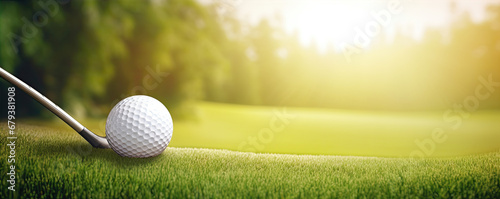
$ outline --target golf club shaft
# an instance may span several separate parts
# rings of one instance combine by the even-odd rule
[[[76,131],[83,137],[93,146],[99,148],[109,148],[109,144],[105,138],[96,135],[87,129],[81,124],[68,114],[62,109],[50,100],[28,85],[13,75],[9,73],[0,67],[0,76],[4,79],[11,83],[25,92],[31,96],[37,101],[48,109],[61,119]]]

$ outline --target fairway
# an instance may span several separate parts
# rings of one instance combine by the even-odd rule
[[[441,143],[434,143],[434,151],[425,157],[450,157],[485,153],[500,150],[500,111],[476,111],[468,118],[463,120],[459,128],[453,129],[451,124],[443,120],[443,111],[400,112],[362,111],[285,107],[249,106],[206,102],[200,102],[197,106],[196,113],[193,120],[178,120],[174,118],[174,133],[169,147],[225,149],[247,152],[291,154],[322,155],[372,156],[383,157],[409,157],[412,152],[421,150],[420,146],[415,143],[432,139],[432,133],[435,128],[442,128],[447,139]],[[105,119],[84,121],[83,124],[99,135],[105,136]],[[50,125],[58,128],[66,125],[60,121],[54,121],[49,123],[35,120],[28,123],[44,126]],[[254,139],[256,144],[252,145],[248,139]],[[259,139],[262,130],[267,132]],[[426,150],[431,147],[425,144]],[[70,130],[69,126],[64,129]]]
[[[412,152],[420,149],[416,142],[432,138],[432,133],[435,128],[442,128],[447,137],[445,142],[435,144],[435,151],[427,157],[447,157],[483,153],[498,150],[500,146],[500,127],[498,123],[500,119],[500,111],[478,111],[472,114],[470,118],[464,120],[459,128],[453,129],[451,124],[447,123],[443,120],[443,111],[415,112],[388,112],[335,110],[307,108],[279,107],[263,107],[209,103],[205,102],[199,104],[198,115],[199,119],[195,122],[176,122],[171,146],[182,147],[193,147],[227,149],[241,151],[271,153],[298,154],[375,156],[382,157],[409,157]],[[257,143],[255,147],[249,143],[249,139],[255,138]],[[263,138],[259,138],[260,131],[265,131]],[[272,126],[274,122],[277,127],[273,130]]]
[[[274,138],[258,153],[228,151],[215,148],[238,150],[238,145],[250,136],[257,136],[260,129],[269,127],[269,122],[281,108],[265,107],[255,107],[209,103],[200,103],[197,121],[175,121],[173,141],[164,153],[155,158],[135,159],[121,157],[110,149],[94,149],[75,132],[60,121],[17,120],[16,164],[18,173],[17,192],[21,198],[30,197],[94,197],[99,198],[120,197],[131,198],[146,197],[191,198],[208,197],[212,198],[257,197],[333,197],[348,198],[365,197],[372,198],[429,197],[446,198],[453,197],[500,198],[500,151],[490,149],[499,145],[498,133],[492,130],[499,116],[493,112],[478,112],[456,133],[450,136],[449,143],[438,144],[434,156],[451,156],[438,158],[410,159],[407,154],[415,148],[414,139],[425,138],[427,130],[440,123],[435,113],[384,113],[344,111],[320,111],[312,109],[286,108],[287,113],[294,115],[284,130],[275,133]],[[99,132],[102,120],[86,122],[89,128]],[[354,155],[359,156],[299,155],[273,154],[268,153],[327,154]],[[467,138],[471,142],[461,148],[452,144]],[[0,161],[1,172],[7,173],[6,161]],[[476,125],[487,125],[477,131],[466,132]],[[6,146],[6,134],[1,134],[1,144]],[[0,131],[6,132],[6,123],[1,123]],[[11,193],[3,189],[0,199]],[[2,180],[1,187],[7,187],[7,180]],[[466,155],[489,150],[489,153]],[[2,147],[2,154],[7,154],[6,147]],[[398,156],[402,158],[390,158],[386,156]],[[358,157],[362,155],[379,157]]]
[[[496,198],[500,197],[500,152],[452,158],[422,159],[361,157],[261,154],[220,150],[168,147],[166,151],[158,157],[146,159],[133,159],[121,157],[110,149],[95,149],[69,129],[18,124],[17,162],[18,170],[17,194],[20,198],[35,197],[49,198],[58,197],[73,198],[80,197],[107,198],[111,197],[140,198],[162,197],[171,198],[194,198],[205,197],[214,198],[297,197],[331,197],[352,198],[361,197],[374,198],[429,197],[444,198],[453,197]],[[0,198],[4,198],[13,192],[2,189]],[[1,172],[6,173],[6,161],[0,161]],[[0,144],[5,145],[6,136],[2,135]],[[0,130],[5,131],[6,124],[2,122]],[[8,186],[5,179],[1,183],[2,188]],[[5,147],[2,147],[2,154],[6,154]]]

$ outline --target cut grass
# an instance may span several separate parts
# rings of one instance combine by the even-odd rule
[[[200,119],[196,122],[183,122],[175,121],[175,128],[171,146],[182,147],[188,147],[226,149],[251,152],[295,154],[338,155],[373,156],[384,157],[409,157],[412,152],[422,150],[415,141],[424,142],[432,139],[432,133],[437,128],[442,129],[446,138],[442,143],[435,142],[434,147],[424,146],[433,153],[425,154],[429,157],[448,157],[484,153],[498,150],[500,146],[500,111],[479,111],[472,113],[469,118],[464,118],[457,129],[453,128],[456,122],[446,122],[443,118],[444,111],[412,112],[357,111],[283,107],[264,107],[222,104],[218,103],[200,103],[198,115]],[[253,146],[250,142],[252,138],[256,142]],[[282,117],[286,115],[291,117]]]
[[[72,130],[65,127],[45,127],[28,125],[18,120],[17,129],[16,165],[17,179],[15,196],[22,198],[148,198],[241,198],[271,197],[276,198],[304,197],[309,198],[363,198],[500,198],[500,152],[451,158],[430,158],[424,159],[328,156],[260,154],[217,150],[168,147],[166,151],[158,157],[146,159],[133,159],[121,157],[109,149],[94,149]],[[7,189],[7,161],[1,160],[0,167],[2,174],[0,198],[8,198],[14,196]],[[6,133],[2,133],[0,136],[1,154],[7,154],[6,141]],[[0,132],[7,131],[5,123],[0,123]]]
[[[433,147],[426,143],[425,145],[426,157],[449,157],[478,154],[500,150],[500,111],[477,111],[471,114],[469,118],[464,118],[457,129],[452,128],[455,123],[447,122],[443,119],[443,111],[419,112],[393,112],[336,110],[304,108],[247,106],[204,102],[198,104],[197,121],[180,121],[174,118],[174,132],[170,146],[175,147],[225,149],[248,152],[292,154],[325,155],[375,156],[380,157],[409,157],[412,152],[423,150],[415,142],[425,143],[431,140],[434,129],[438,128],[442,129],[446,138],[442,143],[435,142]],[[100,135],[105,135],[105,119],[82,122],[87,128]],[[48,123],[39,121],[29,121],[29,123],[44,126],[50,125],[55,127],[66,126],[62,121]],[[279,115],[292,116],[285,118]]]

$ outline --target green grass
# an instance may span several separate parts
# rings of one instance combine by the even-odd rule
[[[287,110],[295,115],[282,131],[276,131],[274,136],[259,153],[239,152],[212,148],[237,150],[239,145],[250,136],[257,136],[260,129],[267,128],[274,115],[272,107],[253,107],[205,103],[200,106],[197,121],[175,121],[174,135],[171,143],[165,152],[158,157],[145,159],[133,159],[121,157],[109,149],[94,149],[76,133],[60,121],[52,122],[18,119],[17,126],[16,170],[17,174],[16,196],[22,198],[112,198],[116,197],[129,198],[242,198],[270,197],[279,198],[437,198],[500,198],[500,159],[498,122],[500,118],[497,112],[476,112],[458,129],[449,134],[446,142],[436,145],[436,150],[430,157],[422,159],[407,159],[410,152],[416,148],[413,140],[429,138],[431,130],[436,127],[444,126],[440,113],[414,113],[366,112],[306,109],[295,108]],[[0,198],[13,197],[7,189],[7,156],[0,163],[2,175]],[[7,154],[6,123],[2,122],[0,126],[0,153]],[[82,122],[98,134],[103,134],[103,124],[100,120]],[[358,156],[303,155],[269,154],[265,153],[329,154],[352,155]]]
[[[251,198],[260,197],[295,197],[384,198],[418,197],[423,198],[433,197],[440,198],[500,198],[500,152],[452,158],[433,158],[423,159],[335,156],[260,154],[222,150],[167,147],[166,151],[158,157],[146,159],[133,159],[121,157],[109,149],[93,149],[71,130],[18,124],[17,161],[17,197],[57,198],[108,198],[112,197],[135,198],[193,198],[206,197],[210,198],[243,197]],[[2,175],[0,198],[7,198],[13,196],[7,189],[6,175]],[[6,160],[0,162],[0,169],[3,174],[7,173]],[[0,145],[5,146],[7,140],[2,133]],[[6,147],[1,147],[1,154],[7,154]],[[4,122],[0,131],[6,131]]]
[[[413,151],[421,149],[416,145],[415,140],[432,139],[432,133],[435,128],[442,128],[447,137],[446,141],[435,145],[435,150],[427,157],[446,157],[484,153],[500,149],[500,111],[477,111],[471,114],[469,118],[464,118],[459,128],[453,129],[452,124],[443,120],[444,111],[422,112],[389,112],[332,110],[305,108],[275,107],[262,107],[220,104],[216,103],[203,103],[199,105],[198,114],[199,120],[195,122],[183,122],[175,121],[175,130],[171,146],[182,147],[194,147],[224,149],[243,151],[252,151],[264,153],[335,155],[345,155],[391,157],[408,157]],[[288,124],[277,122],[278,126],[283,124],[283,131],[273,131],[273,138],[267,143],[257,141],[261,148],[248,146],[239,147],[250,138],[257,138],[261,129],[270,129],[270,123],[276,115],[275,111],[282,112],[284,110],[295,117],[287,119]]]
[[[197,120],[189,121],[181,121],[174,119],[174,135],[169,146],[176,147],[223,149],[239,151],[266,153],[324,155],[343,155],[389,157],[409,157],[412,152],[420,149],[414,141],[432,139],[432,133],[435,128],[442,128],[447,139],[442,143],[436,143],[434,151],[427,157],[449,157],[478,154],[500,150],[500,110],[494,111],[477,111],[471,114],[469,118],[463,118],[461,125],[456,129],[452,129],[452,124],[443,120],[443,114],[446,110],[425,112],[389,112],[334,110],[305,108],[275,107],[265,107],[208,103],[199,103],[196,114]],[[284,110],[295,117],[287,120],[287,124],[282,123],[278,118],[277,125],[284,128],[280,131],[272,131],[272,139],[265,143],[258,141],[259,132],[264,129],[270,129],[270,123],[276,116],[275,111],[282,112]],[[81,122],[96,134],[105,135],[105,119],[93,121],[87,121]],[[43,126],[51,125],[55,127],[64,126],[63,122],[59,121],[49,124],[39,121],[28,121],[32,124]],[[254,147],[243,142],[248,142],[249,138],[257,139],[259,147]]]

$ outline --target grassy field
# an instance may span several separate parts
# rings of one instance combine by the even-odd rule
[[[409,157],[412,152],[421,150],[416,141],[424,142],[424,140],[432,139],[432,133],[435,128],[441,128],[447,139],[441,143],[435,143],[433,152],[425,156],[430,157],[448,157],[478,154],[500,150],[500,111],[477,111],[471,114],[469,118],[464,117],[458,129],[452,129],[454,123],[449,123],[442,119],[444,111],[422,112],[391,112],[332,110],[305,108],[275,107],[266,107],[220,104],[216,103],[200,103],[196,113],[197,120],[187,121],[181,121],[174,119],[174,135],[169,146],[176,147],[223,149],[248,152],[292,154],[325,155],[375,156],[380,157]],[[101,135],[105,135],[105,119],[94,121],[87,121],[81,122],[94,132]],[[29,121],[30,124],[36,124],[42,126],[65,126],[64,122],[58,121],[49,124],[39,121]],[[249,139],[255,139],[257,147],[249,143]],[[259,140],[259,134],[264,135]]]
[[[121,197],[126,198],[156,198],[160,197],[175,198],[279,197],[364,198],[430,198],[500,198],[500,161],[499,140],[498,114],[494,112],[477,112],[452,134],[448,134],[448,141],[436,145],[435,152],[425,159],[409,159],[407,154],[416,148],[414,139],[426,139],[433,128],[443,126],[439,113],[380,113],[337,111],[326,111],[310,109],[286,109],[292,116],[280,131],[274,125],[273,138],[261,143],[264,148],[255,153],[203,148],[216,148],[238,150],[239,145],[253,136],[257,137],[262,129],[272,128],[271,122],[281,108],[240,106],[205,103],[199,109],[197,122],[175,121],[173,140],[165,152],[158,157],[146,159],[133,159],[120,157],[110,149],[94,149],[76,133],[59,121],[51,122],[17,119],[16,162],[17,171],[16,196],[22,198],[86,197],[99,198]],[[7,190],[7,158],[4,154],[4,160],[0,161],[0,170],[3,174],[0,184],[2,188],[0,198],[12,197],[11,192]],[[8,155],[6,133],[1,133],[0,137],[1,153]],[[89,128],[102,134],[100,121],[84,121]],[[270,154],[269,153],[326,154],[359,155],[350,156]],[[0,131],[7,132],[6,123],[1,122]],[[379,157],[358,157],[362,155]]]
[[[222,150],[169,147],[161,156],[148,159],[132,159],[120,157],[110,149],[93,149],[73,132],[50,127],[19,125],[19,139],[17,153],[18,180],[16,193],[18,197],[52,198],[57,197],[74,198],[78,197],[107,198],[113,197],[136,198],[155,198],[159,197],[176,198],[188,198],[207,197],[211,198],[242,197],[252,198],[259,197],[325,197],[356,198],[360,197],[373,198],[429,197],[444,198],[496,198],[500,197],[500,152],[453,158],[423,159],[327,156],[260,154]],[[7,198],[12,193],[7,191],[6,175],[2,175],[0,198]],[[1,172],[5,174],[7,169],[6,161],[0,161]],[[2,133],[1,144],[5,146],[6,139]],[[2,154],[7,154],[6,148],[2,147]],[[2,132],[6,130],[2,122]]]
[[[242,151],[269,153],[300,154],[335,155],[375,156],[382,157],[409,157],[412,152],[420,149],[416,142],[432,139],[432,133],[435,128],[441,128],[447,139],[441,143],[435,143],[435,150],[427,157],[445,157],[476,154],[500,150],[500,111],[479,111],[472,113],[469,118],[464,118],[457,129],[452,128],[454,123],[449,123],[443,120],[443,111],[425,112],[383,112],[332,110],[304,108],[276,107],[263,107],[232,105],[212,103],[202,103],[199,108],[198,116],[200,119],[196,122],[176,122],[175,127],[175,134],[172,140],[172,146],[181,147],[193,147],[226,149]],[[264,134],[265,140],[259,140],[259,132],[268,130],[273,133]],[[258,146],[252,146],[247,142],[254,137]],[[272,123],[283,129],[272,129]]]

